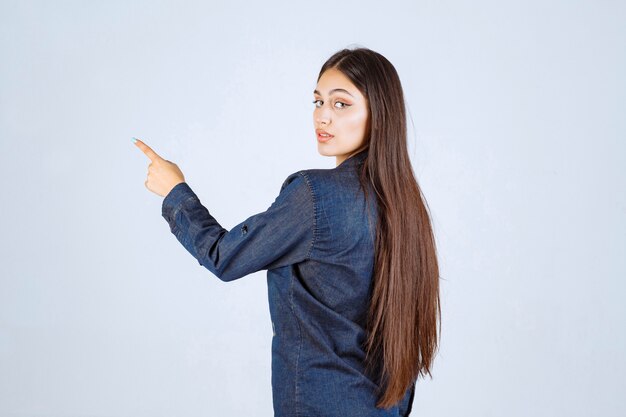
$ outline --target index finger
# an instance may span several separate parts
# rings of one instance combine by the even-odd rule
[[[132,138],[136,140],[135,144],[147,155],[150,160],[154,162],[154,161],[158,159],[163,159],[147,145],[142,141],[136,138]]]

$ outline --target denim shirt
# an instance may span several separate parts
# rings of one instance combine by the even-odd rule
[[[368,155],[365,151],[348,158],[334,169],[307,169],[290,174],[283,183],[277,197],[266,211],[251,216],[229,230],[222,227],[185,182],[176,185],[163,200],[162,213],[175,237],[199,263],[222,281],[233,281],[260,270],[267,270],[268,299],[273,331],[271,357],[273,405],[275,416],[322,417],[409,416],[413,403],[415,382],[410,386],[402,400],[389,410],[375,408],[377,381],[366,377],[364,370],[365,323],[372,283],[376,218],[376,205],[374,195],[369,195],[369,218],[364,195],[359,185],[357,169]]]

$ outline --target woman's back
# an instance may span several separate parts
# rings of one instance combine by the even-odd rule
[[[368,218],[367,204],[358,180],[358,168],[367,153],[360,153],[348,159],[334,169],[316,169],[300,171],[289,176],[284,185],[299,176],[311,195],[311,218],[304,213],[293,213],[314,229],[314,235],[305,260],[295,264],[269,269],[267,274],[269,303],[274,332],[272,343],[272,381],[275,416],[396,416],[408,415],[413,392],[410,388],[400,406],[385,410],[375,408],[377,383],[365,375],[364,367],[365,353],[363,346],[374,264],[374,237],[376,222],[376,205],[373,196],[369,200],[370,214]]]

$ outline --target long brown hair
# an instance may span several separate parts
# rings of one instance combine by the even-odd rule
[[[367,156],[360,172],[361,187],[365,190],[371,189],[375,195],[378,208],[375,242],[375,256],[370,306],[367,317],[367,338],[364,344],[366,355],[366,370],[379,384],[377,408],[390,408],[398,403],[418,377],[427,373],[432,379],[431,368],[440,337],[437,327],[437,318],[441,328],[441,311],[439,293],[439,272],[435,242],[427,204],[415,177],[407,150],[406,112],[402,87],[396,69],[384,56],[367,48],[340,49],[326,61],[319,72],[318,80],[326,70],[333,68],[343,72],[368,100],[369,113],[364,144],[355,153],[366,150]]]

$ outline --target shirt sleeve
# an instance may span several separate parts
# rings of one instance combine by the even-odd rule
[[[257,271],[276,268],[300,262],[309,258],[313,246],[316,233],[314,196],[304,172],[300,171],[288,176],[281,186],[280,192],[271,205],[266,211],[252,215],[229,230],[224,229],[204,206],[186,182],[179,183],[167,194],[162,203],[162,215],[169,224],[171,231],[188,252],[196,258],[199,263],[223,281],[232,281]]]

